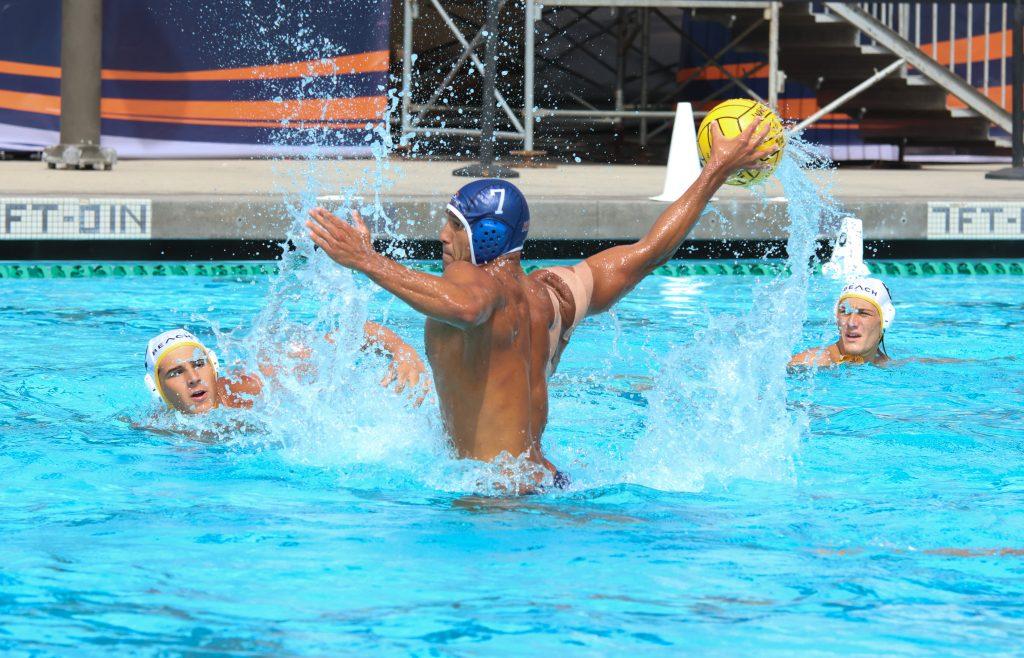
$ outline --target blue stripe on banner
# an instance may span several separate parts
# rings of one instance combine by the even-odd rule
[[[1002,80],[1003,58],[995,58],[988,61],[977,61],[970,64],[972,83],[976,88],[983,91],[984,87],[984,76],[987,67],[989,74],[989,87],[998,87],[1004,84]],[[958,63],[955,67],[957,74],[966,79],[967,73],[967,65]],[[1005,84],[1012,84],[1012,69],[1010,63],[1011,59],[1007,58],[1005,67],[1008,79]],[[974,53],[977,55],[982,53]]]
[[[305,130],[297,129],[194,125],[102,119],[100,132],[104,135],[151,139],[206,142],[267,144],[342,146],[347,145],[362,145],[366,131],[362,129],[315,129]]]
[[[50,130],[55,131],[59,130],[60,125],[60,121],[58,116],[17,111],[0,108],[0,123],[44,130]]]
[[[391,0],[366,0],[335,2],[282,2],[278,0],[249,0],[245,3],[228,0],[181,0],[174,2],[147,0],[103,0],[103,64],[106,68],[175,71],[242,67],[286,61],[298,61],[311,55],[329,57],[345,54],[388,49]],[[0,0],[0,58],[46,65],[60,66],[61,0]]]
[[[110,80],[102,82],[102,95],[106,98],[129,98],[134,99],[227,101],[240,100],[269,100],[279,97],[287,99],[363,97],[380,95],[388,80],[386,71],[317,78],[269,80],[217,81],[170,81],[162,82]],[[60,96],[60,79],[6,74],[0,74],[0,90],[51,95]]]
[[[0,90],[39,94],[58,96],[60,95],[60,79],[38,77],[6,74],[0,74]]]

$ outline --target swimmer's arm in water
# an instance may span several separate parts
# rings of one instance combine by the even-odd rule
[[[738,136],[732,139],[724,139],[716,123],[712,125],[712,150],[710,158],[697,179],[682,196],[670,205],[658,218],[646,235],[634,244],[613,247],[586,259],[594,278],[594,291],[588,315],[606,311],[628,293],[645,277],[673,256],[698,220],[714,194],[736,169],[752,169],[764,167],[760,160],[778,149],[763,150],[761,146],[771,126],[765,121],[763,127],[753,122]]]
[[[255,397],[261,395],[263,384],[257,375],[241,372],[237,372],[228,377],[218,377],[216,384],[219,390],[218,397],[225,406],[232,408],[251,408]]]
[[[380,384],[385,387],[395,383],[395,391],[401,393],[407,386],[411,389],[418,387],[422,389],[418,401],[422,400],[430,390],[430,378],[425,376],[426,369],[422,360],[416,351],[391,330],[375,322],[367,321],[363,327],[364,341],[360,349],[373,351],[390,359],[387,373]],[[290,344],[288,348],[288,356],[304,362],[295,366],[294,373],[299,374],[313,367],[306,362],[312,357],[312,349],[302,344]],[[273,363],[269,353],[263,351],[258,369],[266,378],[274,378],[280,373],[280,366]],[[334,343],[333,335],[329,333],[323,337],[327,342]]]
[[[801,367],[815,367],[835,365],[835,362],[831,354],[831,346],[817,348],[811,348],[793,356],[788,364],[788,368]]]
[[[409,269],[378,253],[373,249],[369,230],[357,212],[352,212],[353,226],[321,208],[310,211],[313,221],[307,222],[312,240],[336,262],[345,267],[362,272],[379,285],[404,301],[417,311],[433,319],[463,329],[484,324],[501,302],[500,292],[489,275],[467,262],[455,262],[448,266],[440,277]]]
[[[417,405],[423,401],[430,389],[430,379],[426,374],[425,364],[415,350],[390,329],[373,322],[366,322],[364,326],[365,342],[362,349],[371,349],[380,354],[390,357],[388,371],[381,383],[384,388],[394,383],[396,393],[400,393],[408,387],[411,391],[417,387],[421,389],[416,401]]]

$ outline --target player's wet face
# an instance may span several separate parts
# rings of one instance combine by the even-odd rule
[[[447,220],[443,226],[439,237],[442,244],[442,262],[444,266],[457,261],[471,262],[469,243],[469,235],[462,224],[452,213],[447,212]]]
[[[212,364],[204,351],[196,346],[182,346],[171,351],[162,358],[158,374],[161,388],[169,404],[180,412],[191,414],[203,413],[215,407],[217,403],[216,374]]]
[[[875,353],[882,338],[882,320],[876,308],[870,303],[859,299],[852,298],[843,300],[836,308],[836,320],[844,353],[869,358]]]

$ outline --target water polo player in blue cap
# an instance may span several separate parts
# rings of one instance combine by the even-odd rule
[[[364,274],[426,316],[425,343],[445,426],[460,457],[505,463],[511,491],[528,492],[552,483],[563,487],[568,481],[543,455],[540,441],[548,416],[547,383],[575,327],[586,316],[605,311],[636,286],[640,280],[674,255],[715,192],[735,170],[761,167],[760,159],[775,151],[761,148],[769,127],[753,123],[738,138],[726,140],[714,126],[712,153],[697,181],[659,216],[646,235],[634,244],[609,248],[571,267],[550,267],[526,275],[519,260],[530,223],[529,206],[520,190],[504,180],[488,179],[468,183],[451,198],[440,234],[444,270],[441,277],[410,269],[374,251],[368,228],[355,211],[349,224],[321,208],[314,209],[307,225],[312,240],[339,264]]]
[[[485,179],[472,182],[462,187],[452,198],[446,210],[457,219],[468,236],[469,261],[476,265],[482,265],[506,254],[520,251],[524,245],[529,228],[529,209],[525,198],[519,190],[512,184],[500,179]]]

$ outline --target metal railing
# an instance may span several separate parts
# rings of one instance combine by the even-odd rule
[[[1008,92],[1007,61],[1011,45],[1009,34],[1012,27],[1008,3],[942,1],[941,2],[861,2],[857,4],[863,11],[932,58],[963,78],[1007,111],[1010,107],[1011,96]],[[989,95],[993,82],[991,59],[993,41],[997,43],[1003,56],[998,64],[1000,93],[993,97]],[[974,72],[975,37],[982,37],[983,58],[980,76]],[[858,42],[863,46],[884,48],[870,36],[861,31]],[[922,71],[905,65],[905,76],[910,80],[924,78]],[[810,2],[811,11],[821,14],[829,13],[825,2]],[[940,28],[948,28],[948,39],[940,40],[936,38]],[[964,55],[962,67],[957,65],[957,55]],[[979,12],[981,20],[974,20]]]

